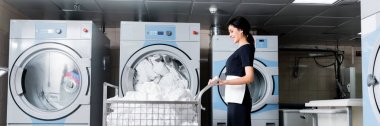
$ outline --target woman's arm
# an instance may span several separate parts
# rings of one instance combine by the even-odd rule
[[[221,85],[234,85],[249,84],[254,81],[254,71],[253,66],[246,66],[245,69],[245,76],[243,76],[243,77],[230,80],[220,80],[218,84]]]

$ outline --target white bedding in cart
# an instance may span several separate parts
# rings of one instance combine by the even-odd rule
[[[190,92],[189,87],[188,76],[184,67],[180,62],[174,62],[177,60],[165,55],[153,55],[147,57],[139,62],[135,69],[136,70],[135,79],[135,91],[129,91],[125,93],[125,97],[120,98],[116,97],[111,98],[108,100],[146,101],[194,101],[194,95]],[[150,104],[112,104],[110,107],[113,111],[107,115],[107,125],[155,125],[153,126],[162,125],[198,125],[196,111],[192,105],[188,104],[182,105],[179,107],[173,104],[160,105]]]

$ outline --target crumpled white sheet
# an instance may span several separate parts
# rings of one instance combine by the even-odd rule
[[[162,76],[168,73],[169,73],[169,71],[164,62],[160,59],[163,59],[157,55],[155,55],[151,57],[148,57],[149,61],[153,64],[153,72],[155,72],[157,74]]]
[[[136,69],[137,74],[136,79],[138,84],[141,83],[148,82],[155,79],[155,78],[159,75],[154,72],[151,72],[153,68],[153,67],[152,63],[147,60],[148,59],[144,59],[136,66],[135,70]]]
[[[139,63],[135,69],[137,73],[135,78],[136,80],[135,91],[130,91],[125,93],[125,97],[121,98],[115,97],[108,99],[111,100],[145,101],[190,101],[194,100],[194,96],[189,89],[188,82],[184,76],[179,73],[184,71],[182,64],[176,64],[170,56],[166,55],[161,56],[155,54],[144,59]],[[170,106],[160,106],[161,104],[157,106],[149,104],[135,104],[117,103],[111,104],[110,108],[112,112],[107,115],[107,125],[111,126],[114,125],[186,125],[198,125],[197,121],[197,114],[193,105],[183,105],[180,107],[170,104]]]

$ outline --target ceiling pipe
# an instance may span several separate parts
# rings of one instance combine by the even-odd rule
[[[218,35],[228,35],[226,30],[224,30],[224,27],[218,26],[214,26],[216,25],[212,26],[211,25],[210,32],[211,36]]]
[[[217,9],[216,5],[212,5],[209,7],[209,11],[210,13],[213,17],[213,23],[210,28],[209,31],[210,29],[210,36],[219,35],[226,35],[226,32],[223,27],[219,24],[218,17],[218,7]]]

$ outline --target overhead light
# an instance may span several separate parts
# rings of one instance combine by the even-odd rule
[[[209,11],[211,14],[215,14],[217,12],[217,8],[213,5],[214,6],[210,6]]]
[[[300,3],[315,4],[332,4],[336,2],[338,0],[294,0],[293,4],[294,3]]]

